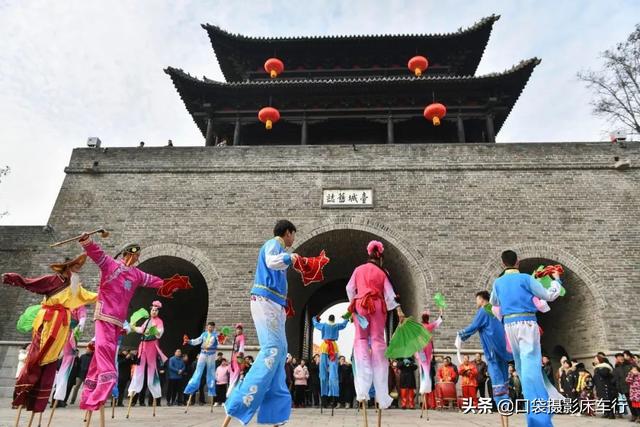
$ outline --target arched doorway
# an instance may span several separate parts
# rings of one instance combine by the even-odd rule
[[[189,277],[193,289],[182,292],[176,292],[172,298],[159,298],[155,289],[149,289],[139,288],[130,303],[128,312],[129,316],[135,311],[142,307],[149,309],[151,302],[156,299],[161,301],[163,305],[160,314],[165,326],[165,330],[159,344],[162,350],[167,356],[171,356],[176,349],[182,347],[182,338],[184,333],[193,338],[201,333],[206,322],[208,307],[208,290],[206,281],[198,268],[188,261],[174,256],[157,256],[145,260],[138,266],[141,270],[162,278],[167,278],[175,274],[185,275]],[[123,347],[131,348],[137,347],[141,337],[137,334],[130,334],[123,340]]]
[[[409,315],[418,313],[425,300],[424,292],[425,284],[416,275],[406,254],[404,248],[400,248],[374,232],[355,229],[334,229],[317,234],[302,243],[294,249],[296,253],[305,256],[314,256],[324,249],[331,260],[324,270],[325,281],[304,287],[299,274],[291,269],[288,274],[289,289],[288,294],[292,298],[296,315],[286,323],[289,352],[295,356],[307,358],[312,354],[312,317],[323,312],[326,308],[339,302],[347,301],[346,285],[354,269],[367,260],[366,247],[370,240],[381,240],[385,246],[385,267],[389,272],[396,292],[400,297],[404,311]],[[394,317],[390,317],[389,328],[393,327]]]
[[[543,353],[548,354],[556,365],[561,356],[567,355],[571,358],[583,359],[592,356],[603,348],[597,338],[597,331],[603,327],[602,319],[594,308],[593,302],[594,296],[590,291],[584,280],[569,267],[563,264],[565,271],[562,281],[567,293],[550,304],[551,310],[546,313],[538,313],[538,321],[543,330],[541,341]],[[530,274],[540,265],[561,264],[563,263],[547,258],[528,258],[520,260],[520,272]]]

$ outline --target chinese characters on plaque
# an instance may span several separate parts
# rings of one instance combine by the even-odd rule
[[[323,196],[322,207],[373,207],[373,189],[325,189],[323,192]]]

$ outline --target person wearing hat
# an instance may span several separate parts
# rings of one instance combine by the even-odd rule
[[[420,374],[420,387],[419,392],[422,397],[422,404],[426,410],[428,402],[431,402],[431,407],[435,407],[435,399],[432,394],[433,388],[431,373],[431,366],[433,358],[434,341],[433,337],[426,346],[415,355],[415,359],[418,363]],[[430,322],[430,314],[428,310],[425,310],[422,314],[422,322],[423,326],[430,334],[442,324],[443,320],[443,310],[441,309],[438,317],[434,322]]]
[[[336,400],[340,394],[340,388],[338,372],[338,368],[339,352],[337,342],[339,336],[339,332],[348,326],[349,321],[347,320],[337,324],[335,322],[335,317],[333,314],[329,316],[327,323],[321,323],[319,315],[312,319],[314,328],[319,330],[323,341],[320,347],[320,357],[319,376],[321,388],[321,397],[331,398],[331,405],[333,408],[337,404]]]
[[[390,281],[388,273],[383,267],[383,255],[384,247],[382,243],[374,240],[367,245],[368,262],[357,267],[354,271],[346,287],[346,292],[350,303],[349,310],[353,315],[355,327],[354,357],[357,367],[354,378],[357,400],[363,404],[369,400],[369,393],[373,384],[375,391],[375,399],[381,410],[389,407],[393,401],[388,392],[388,362],[384,354],[386,349],[385,334],[385,328],[388,311],[396,310],[400,321],[403,322],[405,317],[400,305],[396,300],[396,294]]]
[[[84,410],[95,411],[100,409],[111,395],[112,388],[117,384],[118,376],[115,364],[118,339],[121,333],[131,299],[138,287],[153,288],[161,288],[164,282],[161,278],[144,272],[134,266],[138,261],[141,249],[139,244],[130,244],[124,247],[114,258],[107,254],[98,243],[94,242],[86,232],[78,240],[87,255],[100,269],[100,282],[98,292],[98,298],[94,314],[95,326],[95,353],[90,365],[83,387],[80,404],[80,408]]]
[[[238,322],[235,326],[236,332],[234,338],[230,363],[229,368],[230,372],[230,376],[228,388],[226,392],[227,397],[228,397],[239,380],[243,370],[244,366],[245,338],[243,331],[243,324]]]
[[[38,413],[43,412],[47,404],[55,378],[58,358],[69,337],[71,321],[71,310],[96,302],[97,294],[84,289],[77,274],[85,263],[87,257],[83,254],[71,260],[49,266],[55,273],[34,278],[26,278],[16,273],[4,273],[1,280],[5,284],[23,288],[29,291],[43,296],[42,305],[33,322],[32,341],[26,358],[25,365],[16,381],[14,405]]]
[[[164,331],[164,325],[162,320],[158,315],[162,305],[160,301],[153,301],[150,310],[150,317],[139,326],[131,325],[132,331],[142,335],[138,350],[139,364],[134,366],[133,375],[128,390],[128,394],[131,398],[142,390],[146,372],[147,382],[147,387],[154,399],[160,398],[162,393],[160,379],[157,364],[159,358],[164,365],[167,359],[157,343]],[[139,401],[144,401],[145,396],[141,396]]]

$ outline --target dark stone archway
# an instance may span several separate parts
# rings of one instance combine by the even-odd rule
[[[182,347],[182,338],[184,333],[193,338],[201,333],[206,322],[208,307],[208,290],[206,281],[198,269],[191,263],[181,258],[172,256],[157,256],[144,261],[138,266],[142,270],[162,278],[166,278],[176,274],[189,276],[193,289],[175,293],[173,298],[161,298],[157,296],[155,289],[147,289],[139,288],[131,302],[128,310],[129,316],[135,311],[142,307],[149,308],[152,301],[158,299],[163,305],[160,314],[165,326],[165,331],[160,341],[160,347],[167,356],[171,356],[176,349]],[[123,347],[137,347],[141,337],[137,334],[130,334],[123,340]],[[190,356],[196,356],[194,348],[190,353]]]
[[[368,231],[349,229],[336,229],[316,235],[295,248],[295,252],[304,256],[314,256],[324,249],[331,260],[324,270],[325,282],[303,287],[298,272],[290,270],[288,274],[289,294],[294,304],[295,316],[287,321],[287,336],[289,340],[289,352],[296,356],[308,357],[311,350],[311,318],[335,303],[346,301],[346,285],[354,269],[367,260],[366,247],[370,240],[381,240],[385,246],[385,268],[389,271],[392,282],[406,313],[410,315],[415,313],[422,297],[414,278],[407,257],[400,249],[383,238]]]

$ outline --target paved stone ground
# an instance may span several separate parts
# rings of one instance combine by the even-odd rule
[[[184,407],[163,407],[157,408],[157,416],[153,419],[151,408],[132,408],[130,420],[125,419],[126,408],[116,408],[115,419],[110,419],[111,409],[106,410],[106,425],[110,427],[115,426],[140,427],[151,426],[155,427],[162,426],[188,427],[193,426],[220,426],[224,416],[224,410],[216,406],[211,414],[209,406],[197,406],[191,407],[188,414],[184,415]],[[500,423],[497,415],[476,415],[445,411],[429,411],[429,420],[419,418],[420,411],[387,410],[383,414],[382,425],[386,427],[432,426],[453,427],[471,426],[484,427],[498,427]],[[362,416],[357,414],[355,410],[337,409],[332,418],[327,410],[322,416],[318,409],[294,409],[288,427],[315,427],[326,426],[330,423],[331,427],[360,427],[364,425]],[[633,425],[627,419],[609,420],[598,418],[556,416],[553,423],[557,427],[583,427],[622,426]],[[76,407],[57,409],[51,427],[83,426],[83,413]],[[3,399],[0,402],[0,427],[14,426],[16,411],[11,409],[9,400]],[[510,418],[510,427],[525,427],[526,423],[523,415],[517,415]],[[30,413],[23,412],[20,426],[27,426]],[[375,411],[369,410],[369,425],[375,427]],[[95,413],[90,424],[95,427],[99,427],[99,415]],[[49,414],[48,409],[43,416],[42,427],[46,426]],[[240,423],[232,422],[230,427],[239,427]],[[37,427],[37,416],[32,426]],[[257,426],[254,421],[249,426]]]

